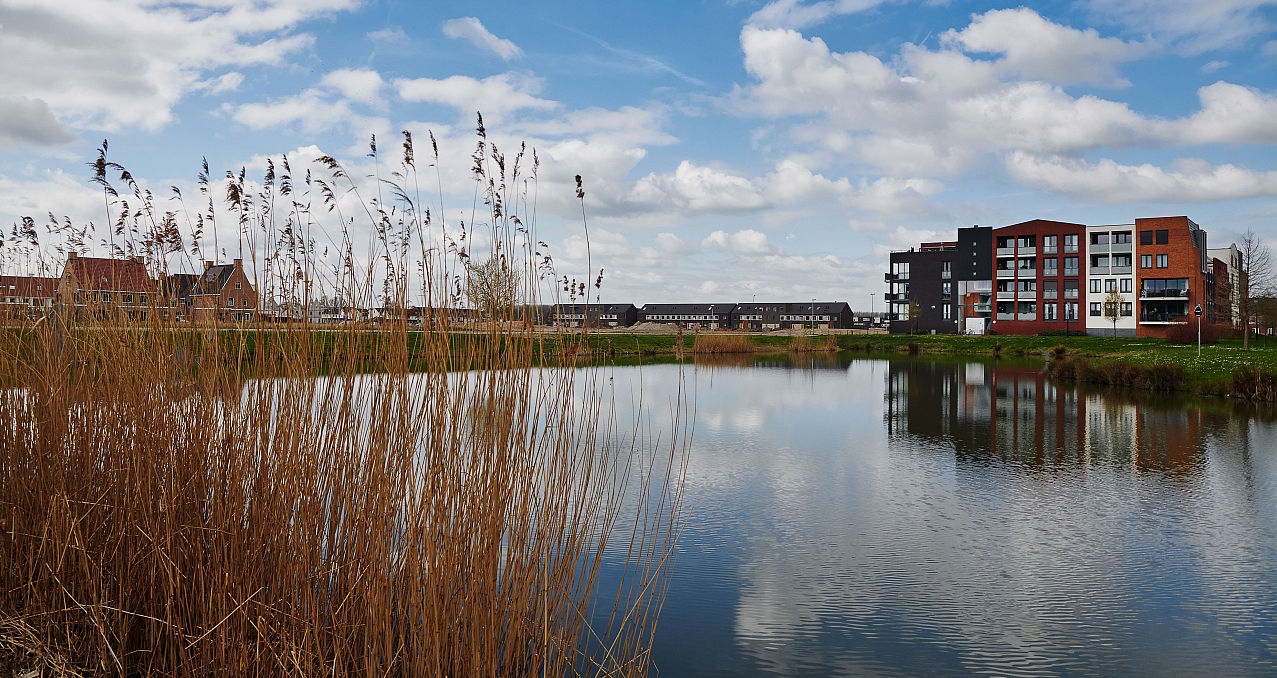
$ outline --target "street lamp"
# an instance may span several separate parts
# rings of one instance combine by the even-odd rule
[[[811,328],[814,332],[815,327],[814,306],[815,298],[812,299],[811,312],[809,317],[811,324]]]

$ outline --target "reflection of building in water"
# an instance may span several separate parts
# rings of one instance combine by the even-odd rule
[[[952,445],[959,458],[981,459],[993,456],[1030,462],[1036,465],[1074,462],[1129,464],[1139,468],[1185,471],[1198,459],[1206,433],[1205,413],[1185,407],[1175,398],[1151,393],[1088,389],[1053,382],[1041,367],[1025,365],[891,361],[887,374],[885,418],[889,436],[905,435]]]

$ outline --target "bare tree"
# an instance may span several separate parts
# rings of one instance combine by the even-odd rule
[[[1244,323],[1243,348],[1249,350],[1250,329],[1255,311],[1253,301],[1254,297],[1270,294],[1274,285],[1271,252],[1261,238],[1251,229],[1243,234],[1239,247],[1242,258],[1242,270],[1239,276],[1240,291],[1239,300]]]
[[[518,272],[509,267],[503,258],[493,255],[482,263],[476,264],[467,264],[466,295],[472,307],[490,317],[504,317],[512,311],[519,297],[520,281]]]

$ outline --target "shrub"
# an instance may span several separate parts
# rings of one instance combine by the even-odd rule
[[[1184,323],[1176,323],[1168,326],[1166,334],[1167,341],[1172,344],[1196,344],[1198,337],[1198,330],[1196,321]],[[1201,326],[1201,340],[1203,344],[1217,344],[1220,337],[1219,329],[1216,324],[1203,322]]]
[[[695,338],[692,350],[693,354],[738,354],[754,352],[755,346],[748,336],[740,334],[703,334]]]
[[[915,341],[910,341],[906,346],[907,350],[910,355],[918,355],[920,351],[920,344]]]
[[[1057,345],[1051,349],[1054,356],[1057,360],[1061,359],[1065,357],[1067,353],[1067,347],[1061,345]]]
[[[1270,401],[1277,400],[1277,372],[1257,365],[1247,364],[1239,366],[1235,369],[1231,379],[1231,392],[1232,396],[1258,401]]]

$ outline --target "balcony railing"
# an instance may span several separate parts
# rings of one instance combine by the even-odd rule
[[[1108,266],[1100,267],[1093,266],[1089,268],[1089,275],[1110,275],[1110,269]]]
[[[1043,290],[1043,299],[1058,299],[1058,292],[1053,290]]]
[[[1067,277],[1075,277],[1079,275],[1079,268],[1065,268],[1064,271],[1065,271],[1064,275]]]
[[[1074,289],[1066,289],[1064,292],[1064,299],[1078,299],[1078,290]]]
[[[1054,246],[1044,246],[1042,249],[1043,254],[1056,254],[1058,248]]]
[[[1112,266],[1111,269],[1111,274],[1116,275],[1130,275],[1132,272],[1132,267],[1128,266]]]
[[[977,303],[973,305],[973,309],[974,313],[992,313],[992,303]]]
[[[999,300],[1014,300],[1015,296],[1015,291],[999,291],[996,298]]]
[[[1018,256],[1034,256],[1036,253],[1036,247],[1019,247],[1018,250]]]
[[[1022,321],[1035,321],[1037,317],[1037,313],[1020,313],[1017,318]]]
[[[1015,247],[1000,247],[996,249],[996,256],[1003,257],[1015,256]]]
[[[908,273],[902,273],[894,274],[889,272],[884,275],[885,282],[908,281],[910,278]]]
[[[941,279],[942,279],[946,280],[951,279],[952,275],[951,271],[942,271],[941,274]]]
[[[1015,277],[1015,269],[997,269],[997,279],[1011,279]]]
[[[1063,253],[1068,254],[1074,254],[1078,253],[1078,245],[1065,245],[1063,249]]]
[[[1140,298],[1175,298],[1186,299],[1189,295],[1187,289],[1174,289],[1156,290],[1142,289],[1140,292]]]
[[[1188,314],[1170,313],[1161,313],[1141,312],[1140,319],[1140,323],[1170,323],[1183,321],[1188,319]]]
[[[996,320],[1015,320],[1015,314],[1013,313],[996,313]]]
[[[1132,252],[1132,245],[1129,243],[1121,243],[1119,244],[1112,244],[1110,247],[1110,251],[1114,253],[1128,253]]]

